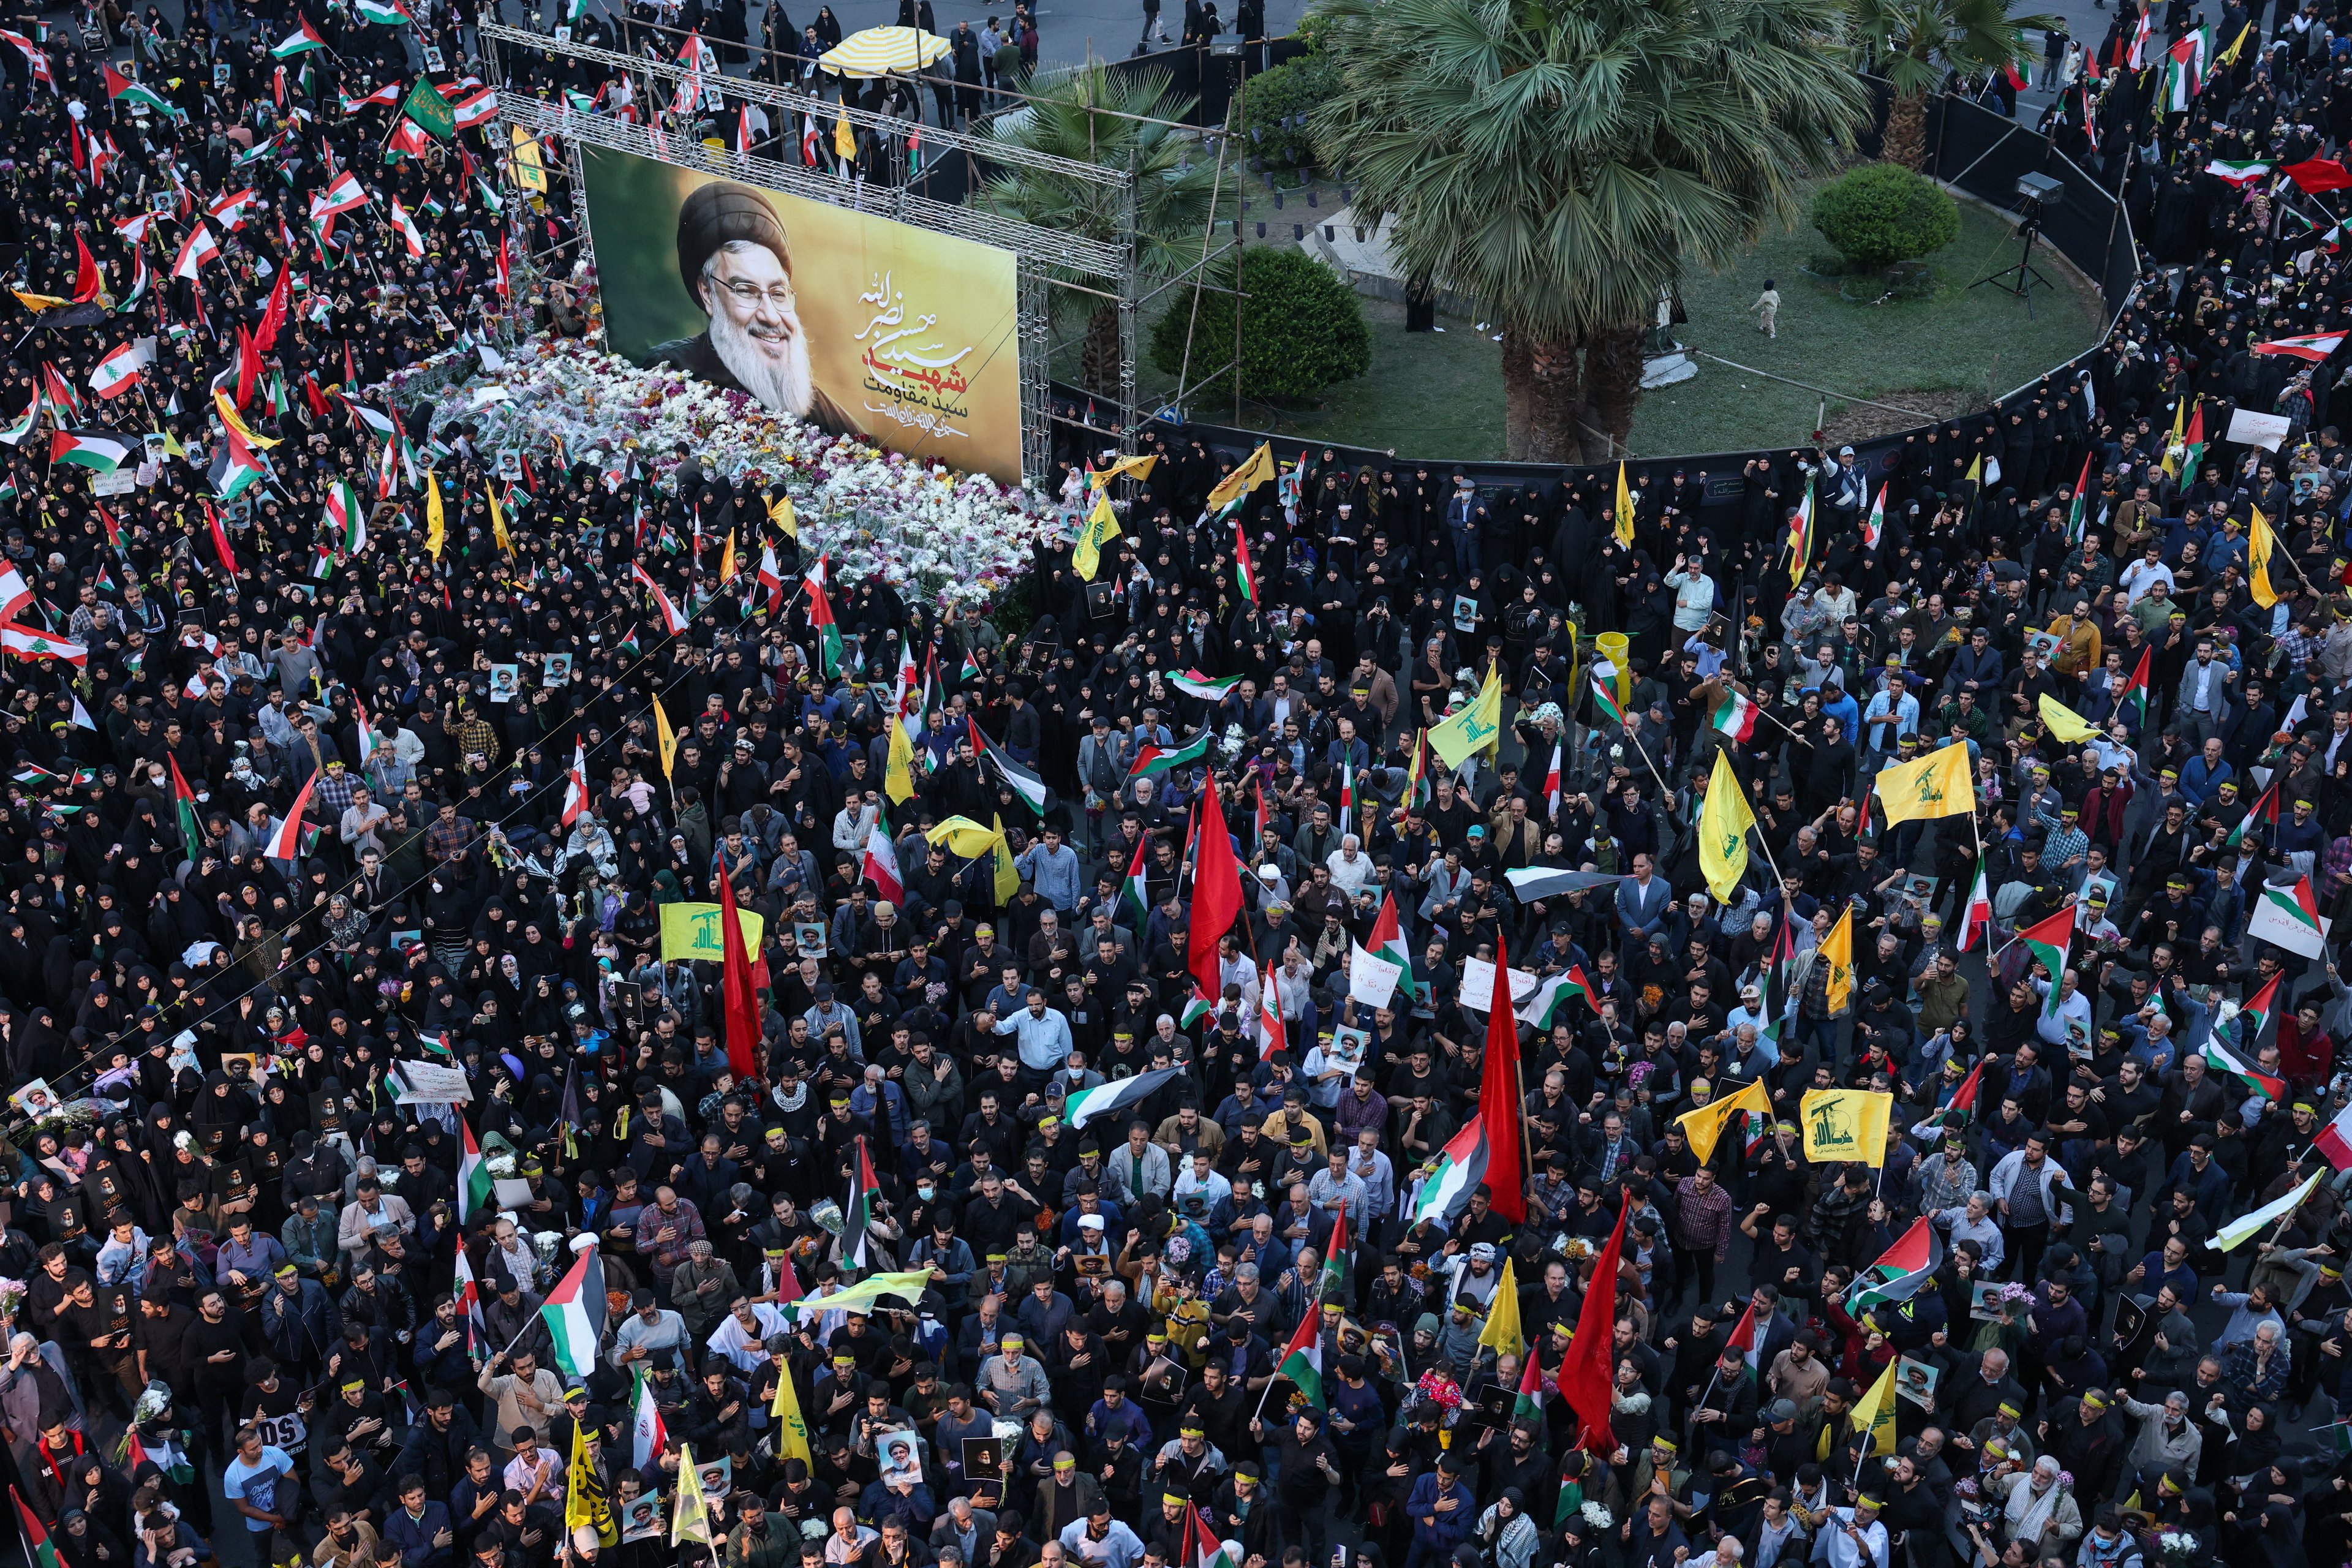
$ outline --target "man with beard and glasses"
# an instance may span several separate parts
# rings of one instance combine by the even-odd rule
[[[703,334],[657,344],[648,354],[649,363],[680,368],[723,389],[745,391],[772,411],[794,416],[834,435],[861,434],[854,416],[814,384],[808,337],[798,317],[789,245],[784,230],[763,195],[748,186],[716,181],[690,193],[680,206],[677,243],[681,279],[709,321]]]

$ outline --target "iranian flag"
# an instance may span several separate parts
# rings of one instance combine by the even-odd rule
[[[28,1559],[35,1568],[59,1568],[59,1559],[54,1544],[38,1519],[27,1506],[16,1488],[12,1484],[8,1489],[15,1506]]]
[[[2327,360],[2347,337],[2347,333],[2337,332],[2289,337],[2254,344],[2251,352],[2259,355],[2294,357],[2316,363]]]
[[[667,1434],[643,1364],[633,1369],[635,1374],[634,1415],[632,1436],[632,1461],[635,1468],[643,1470],[654,1464],[666,1450]],[[793,1375],[788,1367],[781,1375],[788,1380]]]
[[[2265,1101],[2275,1103],[2283,1100],[2286,1091],[2284,1081],[2261,1073],[2221,1043],[2218,1037],[2210,1033],[2200,1052],[2210,1069],[2239,1079]],[[2251,1050],[2252,1033],[2240,1036],[2240,1044]],[[2270,987],[2266,986],[2263,997],[2266,1003]]]
[[[1444,1147],[1414,1199],[1414,1222],[1427,1220],[1442,1229],[1449,1226],[1485,1178],[1488,1156],[1487,1142],[1483,1117],[1470,1119]]]
[[[805,578],[804,586],[809,599],[808,620],[817,645],[820,668],[826,677],[835,677],[840,673],[843,647],[843,639],[825,593],[826,562],[822,555],[816,568]]]
[[[1408,947],[1402,934],[1400,919],[1392,893],[1385,891],[1366,951],[1399,968],[1400,973],[1396,987],[1417,1000],[1423,993],[1414,978]]]
[[[111,399],[133,389],[139,383],[142,367],[149,363],[149,354],[135,342],[123,345],[102,358],[92,370],[89,383],[100,399]]]
[[[1343,838],[1350,833],[1353,804],[1352,777],[1352,762],[1350,758],[1343,758],[1343,772],[1338,803],[1337,827]]]
[[[268,858],[289,862],[299,858],[302,848],[302,823],[320,777],[319,771],[315,771],[298,794],[291,806],[278,826],[272,834],[264,852]]]
[[[165,754],[170,774],[175,815],[183,838],[183,848],[187,858],[193,861],[202,840],[196,797],[178,768],[175,758],[167,751]]]
[[[1130,766],[1129,777],[1160,774],[1181,767],[1187,767],[1204,759],[1212,739],[1212,731],[1205,725],[1200,734],[1179,747],[1166,748],[1149,742],[1139,748]]]
[[[1623,711],[1608,682],[1597,671],[1592,674],[1591,684],[1596,710],[1608,723],[1622,726],[1624,718]]]
[[[120,72],[110,63],[103,65],[102,73],[104,86],[110,100],[142,105],[169,118],[177,119],[182,112],[153,91]]]
[[[1864,1273],[1846,1310],[1857,1317],[1869,1307],[1884,1302],[1906,1300],[1931,1279],[1941,1266],[1945,1255],[1940,1237],[1928,1217],[1922,1216]]]
[[[1752,700],[1734,689],[1729,690],[1727,700],[1716,709],[1711,720],[1713,728],[1737,742],[1747,742],[1752,736],[1758,718],[1758,709]]]
[[[422,236],[407,211],[396,196],[389,202],[391,222],[401,237],[412,258],[422,258],[426,253],[426,248]]]
[[[471,1216],[493,1205],[494,1179],[488,1169],[472,1130],[461,1116],[459,1120],[461,1137],[461,1157],[457,1176],[456,1202],[461,1228],[470,1223]]]
[[[1561,742],[1556,741],[1554,751],[1548,771],[1543,792],[1549,813],[1557,820],[1561,807],[1563,748]]]
[[[1118,1079],[1067,1097],[1064,1103],[1064,1118],[1073,1132],[1079,1131],[1087,1121],[1142,1102],[1165,1083],[1177,1077],[1184,1069],[1171,1068]],[[1195,1001],[1202,1003],[1206,1011],[1206,1001],[1196,994]],[[1188,1008],[1187,1024],[1193,1016]]]
[[[2271,172],[2271,163],[2260,161],[2212,160],[2205,168],[2207,174],[2236,186],[2242,186],[2265,176]],[[2147,18],[2143,15],[2142,25],[2145,28]]]
[[[0,624],[0,652],[26,659],[55,659],[80,668],[87,666],[88,650],[85,646],[36,631],[15,623]]]
[[[298,17],[298,28],[295,33],[270,47],[269,52],[274,58],[285,60],[304,53],[326,48],[326,44],[305,19]]]
[[[81,467],[101,473],[111,473],[130,457],[133,449],[129,442],[102,432],[61,430],[52,433],[49,456],[51,462]]]
[[[2016,940],[2025,943],[2032,956],[2047,969],[2050,976],[2050,988],[2044,1002],[2043,1016],[2053,1016],[2059,1001],[2060,979],[2065,968],[2077,917],[2074,908],[2063,908],[2017,935]]]
[[[1148,892],[1147,853],[1152,842],[1148,835],[1139,840],[1121,884],[1118,902],[1118,913],[1128,916],[1130,928],[1139,934],[1147,925],[1150,907]]]
[[[1311,1309],[1302,1312],[1301,1319],[1276,1368],[1276,1375],[1285,1379],[1311,1404],[1319,1408],[1325,1405],[1321,1379],[1320,1311]]]
[[[566,1375],[583,1382],[594,1369],[604,1325],[605,1290],[601,1261],[591,1234],[581,1237],[575,1244],[583,1243],[574,1265],[540,1307],[540,1316],[551,1339],[556,1363]]]
[[[455,127],[459,130],[474,128],[487,122],[495,116],[497,110],[496,93],[486,85],[451,102]]]
[[[1236,552],[1236,579],[1238,589],[1244,600],[1253,603],[1259,601],[1256,576],[1250,559],[1244,525],[1237,520],[1234,526]]]
[[[364,513],[355,491],[348,481],[339,479],[331,486],[322,514],[321,525],[333,536],[338,546],[348,554],[357,554],[366,542]]]
[[[865,847],[860,874],[863,879],[872,882],[881,899],[895,905],[902,905],[905,898],[904,887],[892,840],[878,820],[871,829]]]
[[[1187,695],[1214,702],[1220,701],[1238,685],[1244,677],[1238,675],[1223,678],[1211,678],[1195,668],[1170,677],[1170,683]]]
[[[868,1266],[868,1228],[873,1218],[877,1185],[876,1173],[863,1134],[856,1139],[856,1164],[846,1199],[843,1206],[845,1259],[853,1268],[863,1268]]]
[[[1958,944],[1959,951],[1967,951],[1980,935],[1989,935],[1993,913],[1989,890],[1986,859],[1980,855],[1964,908]]]

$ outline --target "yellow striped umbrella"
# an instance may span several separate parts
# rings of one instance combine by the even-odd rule
[[[893,26],[864,29],[845,38],[842,43],[820,57],[819,65],[832,73],[853,78],[867,78],[918,70],[937,61],[950,52],[949,40],[914,27]]]

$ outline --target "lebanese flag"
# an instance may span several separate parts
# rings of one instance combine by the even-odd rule
[[[2292,356],[2315,363],[2326,361],[2346,338],[2347,333],[2336,332],[2284,338],[2254,344],[2251,352],[2258,355]]]
[[[266,858],[291,862],[301,854],[302,819],[310,801],[320,776],[316,770],[302,787],[282,822],[272,835],[264,851]]]
[[[452,101],[451,106],[456,129],[462,130],[474,128],[487,122],[494,117],[497,111],[496,93],[493,89],[486,86]]]
[[[222,227],[225,232],[234,233],[244,224],[247,209],[257,201],[257,192],[251,187],[241,192],[221,196],[207,207],[206,216]]]
[[[412,258],[422,258],[426,253],[425,246],[420,232],[397,197],[393,197],[389,204],[391,221],[401,236]]]
[[[311,201],[309,212],[313,220],[330,217],[363,206],[369,199],[366,192],[352,172],[346,170]]]
[[[872,882],[882,900],[903,905],[905,896],[903,884],[892,841],[878,822],[869,831],[860,871],[861,878]]]
[[[803,118],[804,125],[801,146],[804,165],[813,168],[818,165],[818,132],[812,115],[804,113]]]
[[[1619,1269],[1625,1228],[1633,1205],[1623,1204],[1614,1229],[1597,1259],[1582,1301],[1578,1326],[1558,1374],[1557,1388],[1580,1420],[1576,1446],[1605,1456],[1618,1446],[1610,1426],[1614,1368],[1613,1334]]]
[[[34,599],[35,594],[14,563],[0,564],[0,621],[12,620],[18,609]]]
[[[147,363],[147,356],[135,342],[121,346],[100,360],[90,374],[90,384],[95,394],[101,399],[112,399],[135,387],[140,380],[142,367]]]
[[[1724,1343],[1727,1350],[1738,1350],[1750,1369],[1757,1370],[1759,1337],[1757,1331],[1755,1309],[1752,1299]]]
[[[219,258],[219,247],[203,222],[197,222],[191,229],[176,254],[171,272],[174,279],[194,280],[202,266]]]
[[[562,827],[570,827],[586,812],[589,795],[584,769],[584,742],[575,738],[575,751],[567,777],[567,785],[561,821]]]
[[[386,139],[385,146],[388,152],[423,159],[429,145],[427,133],[413,120],[404,115],[399,117]]]
[[[2348,1106],[2329,1123],[2320,1130],[2312,1145],[2338,1170],[2352,1169],[2352,1106]]]

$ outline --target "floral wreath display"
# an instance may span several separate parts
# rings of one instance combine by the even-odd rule
[[[1038,542],[1065,532],[1059,508],[1029,491],[771,414],[743,392],[722,390],[673,369],[642,368],[604,350],[592,275],[584,268],[573,278],[593,324],[586,339],[534,334],[503,354],[483,355],[471,374],[432,390],[429,430],[435,437],[461,425],[470,428],[478,450],[590,464],[614,488],[633,473],[673,490],[681,445],[712,474],[763,489],[780,483],[789,496],[803,558],[826,557],[835,575],[887,581],[905,597],[952,608],[993,605],[1028,574]],[[394,399],[446,363],[444,355],[387,379]]]

